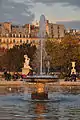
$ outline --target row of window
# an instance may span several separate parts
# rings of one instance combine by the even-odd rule
[[[28,40],[25,40],[25,41],[21,39],[18,41],[14,39],[12,40],[8,40],[10,39],[4,40],[0,39],[0,43],[30,43],[32,41]],[[35,43],[35,40],[32,40],[33,43]]]
[[[0,34],[0,37],[10,37],[23,38],[31,38],[29,37],[34,38],[35,37],[36,39],[37,35],[33,34],[29,34],[25,35],[21,34],[4,34],[6,35]]]
[[[1,37],[16,37],[23,38],[21,37],[25,38],[30,36],[28,35],[16,34],[4,34],[6,35],[0,34]]]

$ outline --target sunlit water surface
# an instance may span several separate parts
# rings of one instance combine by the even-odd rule
[[[70,87],[64,88],[62,86],[62,88],[58,86],[54,86],[53,83],[47,83],[49,84],[45,84],[45,92],[49,93],[48,94],[48,99],[40,100],[33,100],[31,97],[32,93],[35,89],[35,84],[29,84],[25,86],[20,86],[22,87],[16,88],[12,87],[11,89],[7,87],[0,87],[0,120],[80,120],[80,90],[78,88],[74,87]]]

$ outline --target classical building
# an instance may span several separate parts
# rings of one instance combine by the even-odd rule
[[[20,25],[13,25],[12,23],[8,22],[6,22],[0,23],[0,48],[10,49],[11,48],[15,45],[20,45],[24,43],[31,43],[31,42],[35,44],[36,45],[38,45],[39,39],[38,35],[39,31],[39,22],[36,21],[35,24],[26,24],[22,26]],[[51,38],[55,38],[57,39],[62,38],[64,37],[64,33],[65,29],[64,25],[60,25],[51,23],[47,20],[46,21],[46,37]]]
[[[74,37],[74,39],[75,37],[77,41],[77,39],[80,40],[80,30],[74,29],[69,29],[65,31],[65,35],[69,35]]]
[[[38,41],[38,37],[36,37],[39,30],[39,28],[38,28],[33,25],[27,24],[22,26],[18,25],[13,25],[10,23],[6,23],[8,22],[4,23],[1,23],[0,26],[0,48],[10,49],[11,48],[15,45],[20,45],[24,43],[31,43],[31,42],[35,44],[39,44],[37,43]]]
[[[57,38],[55,39],[63,38],[65,34],[65,29],[64,25],[55,24],[51,23],[49,23],[48,19],[46,22],[46,31],[49,38]]]

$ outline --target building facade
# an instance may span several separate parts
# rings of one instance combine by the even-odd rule
[[[65,29],[64,25],[55,24],[51,23],[49,23],[48,19],[46,22],[46,31],[48,35],[49,38],[57,38],[55,39],[63,38],[65,34]]]
[[[9,49],[14,47],[12,46],[19,45],[20,45],[24,43],[35,43],[33,44],[38,45],[39,39],[38,32],[39,34],[39,22],[37,22],[34,24],[26,24],[22,26],[18,25],[12,25],[12,23],[8,22],[3,22],[5,23],[0,23],[0,48],[2,48]],[[49,38],[54,38],[58,39],[64,37],[64,33],[65,35],[64,31],[65,29],[64,25],[60,25],[51,23],[50,24],[48,20],[46,20],[46,37]]]
[[[15,25],[11,25],[13,24],[9,23],[5,22],[7,23],[1,23],[0,26],[0,48],[10,49],[11,48],[15,45],[20,45],[24,43],[31,43],[31,42],[37,45],[38,43],[38,37],[36,37],[39,30],[38,29],[40,28],[38,28],[33,25],[27,24],[23,26]]]

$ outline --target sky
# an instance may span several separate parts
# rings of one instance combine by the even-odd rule
[[[36,20],[39,20],[41,15],[44,14],[46,18],[46,19],[51,20],[49,21],[53,23],[64,24],[66,28],[80,29],[80,0],[0,0],[0,22],[12,22],[14,24],[22,24],[31,23]]]

